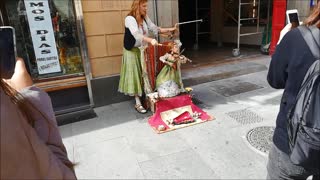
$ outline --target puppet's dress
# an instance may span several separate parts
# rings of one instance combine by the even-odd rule
[[[180,76],[179,71],[170,66],[171,65],[166,64],[165,65],[160,72],[157,77],[156,82],[156,89],[159,89],[159,87],[165,84],[169,84],[173,82],[180,88]],[[165,55],[160,57],[160,60],[163,62],[167,61],[173,63],[175,63],[175,61],[171,54],[167,53]]]

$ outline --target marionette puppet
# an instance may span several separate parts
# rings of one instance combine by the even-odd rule
[[[157,76],[156,81],[156,89],[158,92],[159,97],[165,98],[169,97],[173,97],[181,93],[181,92],[185,92],[181,77],[181,64],[183,64],[187,62],[187,61],[191,62],[192,61],[180,53],[183,53],[181,52],[180,52],[181,42],[178,40],[173,41],[175,42],[171,42],[166,45],[170,47],[170,51],[168,52],[164,55],[159,58],[161,62],[165,64]]]
[[[214,118],[195,105],[193,104],[191,94],[192,88],[184,88],[181,76],[181,64],[188,62],[186,61],[192,62],[191,60],[184,56],[180,50],[182,43],[178,40],[173,40],[179,38],[179,28],[176,29],[176,31],[165,34],[160,34],[163,38],[171,40],[168,44],[159,44],[159,46],[169,46],[169,51],[159,58],[159,59],[164,65],[156,78],[156,85],[155,89],[157,92],[147,94],[151,110],[154,114],[148,120],[149,125],[158,133],[168,132],[180,128],[189,126],[211,120],[215,119]],[[175,24],[178,27],[179,25],[198,22],[202,22],[202,20],[196,20],[194,21],[183,22]]]

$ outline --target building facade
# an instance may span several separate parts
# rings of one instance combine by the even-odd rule
[[[17,49],[17,55],[25,60],[28,70],[37,86],[47,91],[51,98],[56,115],[60,115],[72,112],[76,112],[92,108],[125,100],[127,97],[117,92],[121,62],[123,44],[124,24],[124,19],[128,13],[131,7],[132,1],[128,0],[96,0],[92,1],[72,0],[2,0],[0,3],[0,25],[11,26],[15,28]],[[164,27],[171,26],[177,22],[177,14],[169,9],[178,9],[175,7],[176,1],[171,1],[157,2],[154,0],[149,0],[148,16],[157,24]],[[155,10],[159,8],[159,12]]]

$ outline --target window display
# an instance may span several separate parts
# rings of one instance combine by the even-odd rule
[[[69,76],[73,76],[84,75],[81,56],[74,6],[73,0],[5,0],[5,9],[7,13],[9,25],[14,27],[16,30],[18,56],[24,58],[31,74],[34,79],[53,78]]]

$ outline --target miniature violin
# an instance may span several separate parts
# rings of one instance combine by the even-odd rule
[[[191,62],[193,61],[183,55],[182,54],[185,49],[183,49],[180,53],[176,52],[172,52],[172,56],[181,63],[183,64],[187,62],[187,61]]]

